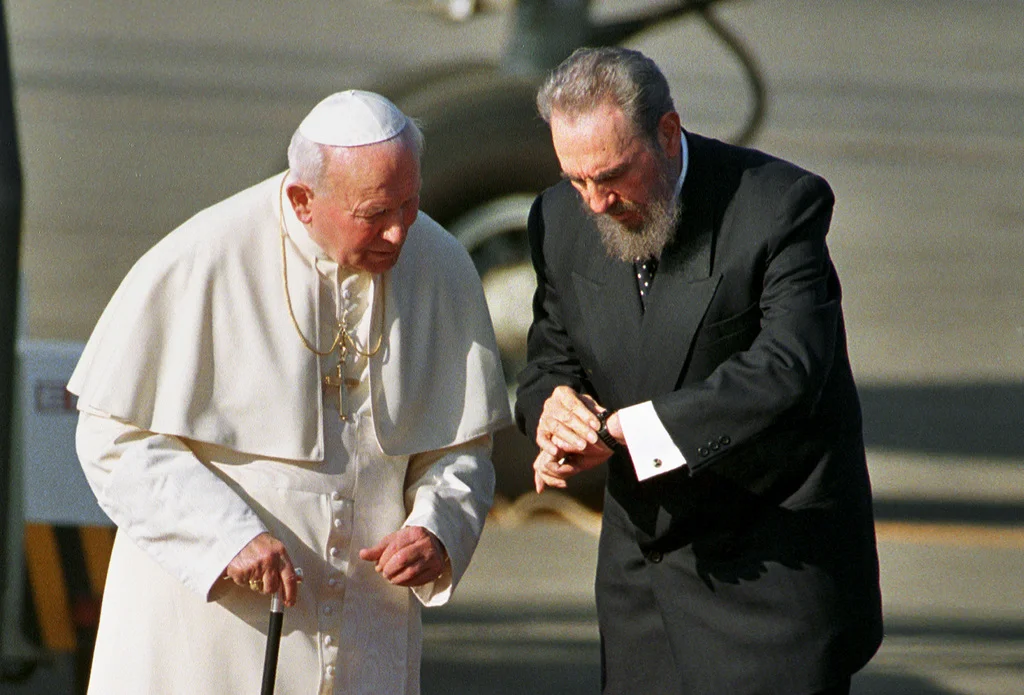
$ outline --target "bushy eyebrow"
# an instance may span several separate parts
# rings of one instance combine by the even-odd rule
[[[627,171],[631,162],[625,162],[605,171],[599,173],[595,176],[589,179],[598,184],[612,180],[619,177]],[[581,183],[585,181],[584,177],[575,176],[562,170],[561,177],[574,183]]]
[[[353,214],[360,217],[373,217],[387,212],[389,208],[384,206],[374,205],[356,209]]]
[[[629,169],[631,162],[627,161],[605,171],[601,172],[592,179],[597,183],[605,182],[607,181],[621,176]]]
[[[394,206],[385,205],[381,203],[377,202],[364,203],[356,208],[352,213],[355,217],[370,218],[378,216],[399,208],[413,201],[419,194],[410,196]]]

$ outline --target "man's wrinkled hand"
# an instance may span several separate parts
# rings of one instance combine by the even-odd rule
[[[567,487],[567,480],[575,475],[599,466],[610,457],[611,451],[602,444],[598,443],[587,447],[583,453],[565,455],[555,458],[545,451],[540,451],[533,464],[536,492],[540,493],[547,487],[563,489]]]
[[[384,537],[373,547],[360,550],[359,555],[361,559],[375,563],[375,570],[389,582],[397,586],[412,587],[424,585],[440,578],[446,566],[447,556],[442,543],[434,534],[422,527],[410,525]]]
[[[559,386],[554,389],[551,396],[546,400],[537,426],[536,443],[540,449],[554,459],[559,459],[568,454],[579,454],[598,443],[597,432],[601,425],[594,413],[597,407],[593,399],[587,394],[580,395],[567,386]]]
[[[252,539],[231,561],[225,569],[225,576],[238,585],[259,593],[269,595],[277,593],[282,587],[285,606],[294,606],[297,598],[299,577],[283,543],[265,531]]]

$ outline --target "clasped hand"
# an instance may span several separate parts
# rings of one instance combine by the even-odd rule
[[[546,487],[565,488],[570,477],[599,465],[609,458],[613,452],[596,436],[601,424],[595,413],[604,411],[590,395],[577,393],[567,386],[558,386],[546,401],[537,427],[536,442],[540,451],[533,464],[536,490],[539,494]],[[612,435],[621,440],[621,431],[618,427],[617,417],[614,413],[607,424]]]
[[[439,579],[444,572],[447,561],[447,555],[443,545],[433,533],[420,526],[408,526],[384,537],[373,547],[360,550],[359,557],[363,560],[374,562],[376,571],[391,584],[406,587],[420,586]]]

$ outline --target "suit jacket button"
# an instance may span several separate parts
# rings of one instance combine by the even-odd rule
[[[718,451],[720,448],[720,444],[717,442],[713,441],[709,443],[708,447],[713,451]]]
[[[646,559],[651,563],[656,564],[661,562],[663,558],[662,552],[657,551],[651,551],[646,555]]]
[[[705,457],[709,455],[709,451],[706,447],[702,447],[698,449],[698,452],[701,457]]]
[[[720,437],[719,442],[721,445],[726,446],[730,444],[731,440],[729,436],[727,435],[722,435],[724,436]]]

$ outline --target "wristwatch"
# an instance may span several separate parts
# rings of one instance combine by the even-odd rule
[[[611,451],[616,451],[622,446],[609,431],[606,424],[608,419],[613,413],[609,409],[596,414],[600,423],[600,427],[597,432],[599,438]]]

